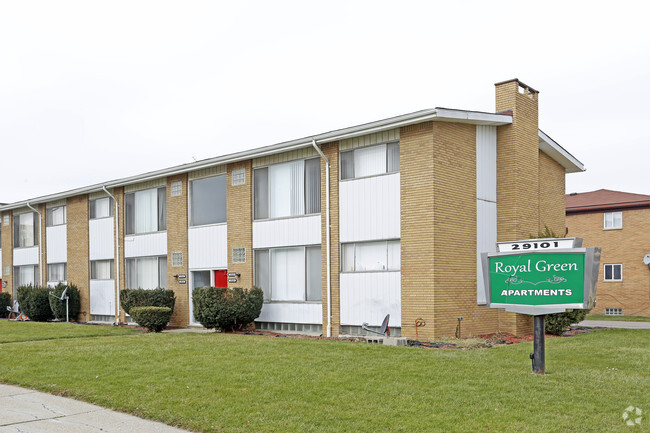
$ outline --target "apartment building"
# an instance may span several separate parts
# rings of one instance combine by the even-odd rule
[[[3,290],[11,291],[24,284],[53,284],[61,280],[78,285],[82,295],[81,321],[113,322],[127,320],[119,306],[119,289],[164,287],[174,290],[177,299],[172,326],[197,325],[192,314],[192,289],[199,286],[262,287],[266,301],[256,324],[262,329],[321,333],[328,336],[359,333],[364,323],[377,328],[388,313],[393,334],[424,340],[455,333],[461,319],[463,336],[501,331],[522,334],[532,332],[530,317],[486,308],[479,253],[494,250],[495,242],[527,238],[547,226],[557,232],[565,231],[565,174],[584,171],[582,164],[538,127],[538,92],[516,79],[496,84],[496,108],[494,113],[441,108],[429,109],[317,135],[1,206],[2,223],[1,238]]]
[[[646,258],[650,251],[650,233],[647,228],[650,221],[650,195],[645,195],[601,189],[596,191],[580,193],[571,193],[566,196],[566,215],[567,227],[570,235],[583,238],[585,246],[598,246],[602,248],[600,277],[597,285],[596,306],[593,313],[617,316],[650,316],[650,257]]]

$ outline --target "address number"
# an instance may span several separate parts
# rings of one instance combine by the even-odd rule
[[[537,249],[558,248],[559,244],[556,240],[551,242],[543,242],[539,243],[535,242],[519,244],[512,244],[512,250],[520,250]]]

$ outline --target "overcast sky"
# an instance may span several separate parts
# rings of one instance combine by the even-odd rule
[[[650,32],[642,2],[552,1],[525,2],[451,1],[227,1],[36,1],[0,0],[0,202],[13,202],[198,160],[312,135],[427,108],[442,107],[494,112],[494,83],[516,77],[540,92],[540,128],[586,165],[587,172],[567,175],[567,192],[583,192],[603,188],[650,194]]]

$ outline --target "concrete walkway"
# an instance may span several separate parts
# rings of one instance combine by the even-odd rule
[[[614,321],[604,321],[586,320],[579,323],[578,322],[578,326],[594,328],[595,327],[611,328],[632,329],[650,329],[650,322],[636,322]]]
[[[8,385],[0,384],[0,433],[14,432],[29,433],[124,433],[128,432],[149,433],[181,433],[186,431],[168,426],[164,424],[139,418],[131,415],[113,411],[94,405],[72,399]]]

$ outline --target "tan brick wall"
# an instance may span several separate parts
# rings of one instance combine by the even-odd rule
[[[321,149],[330,162],[330,236],[331,254],[330,258],[331,280],[331,325],[331,335],[336,336],[340,334],[340,265],[339,222],[339,142],[333,142],[322,145]],[[326,209],[326,170],[324,161],[321,157],[321,231],[322,289],[322,315],[323,335],[327,335],[327,278]]]
[[[252,236],[252,224],[253,212],[252,207],[253,177],[251,160],[230,164],[227,168],[227,218],[228,272],[236,272],[241,274],[236,283],[229,283],[229,287],[238,287],[249,288],[253,286],[253,259]],[[245,168],[245,184],[232,187],[232,171]],[[246,248],[246,263],[232,263],[232,252],[233,248]]]
[[[433,122],[403,127],[400,131],[400,202],[401,224],[401,297],[402,335],[411,338],[415,337],[415,319],[423,319],[426,323],[425,327],[418,328],[418,338],[429,339],[436,335],[434,306],[436,301],[434,289],[435,276],[434,267],[434,253],[433,242],[435,238],[434,199],[434,155]]]
[[[11,211],[7,211],[0,213],[2,227],[0,235],[0,246],[2,249],[2,269],[0,269],[0,273],[3,283],[5,286],[1,291],[12,293],[13,297],[13,216]],[[9,225],[4,225],[4,220],[5,216],[8,217]],[[5,269],[8,266],[9,273],[5,273]]]
[[[80,291],[81,305],[79,316],[76,320],[85,321],[90,320],[89,264],[89,203],[87,194],[78,196],[67,198],[67,249],[68,265],[67,269],[68,279],[68,283],[76,285]]]
[[[596,307],[593,312],[599,314],[604,314],[606,308],[622,308],[624,315],[630,315],[650,317],[650,269],[641,262],[646,254],[650,254],[650,232],[648,228],[650,221],[650,209],[622,210],[622,229],[608,230],[603,229],[603,212],[575,214],[568,214],[566,218],[568,230],[568,236],[583,238],[583,247],[602,247],[601,261],[597,286]],[[622,264],[622,282],[604,282],[604,264]]]
[[[116,280],[118,283],[117,290],[122,290],[126,288],[126,284],[125,271],[126,267],[125,263],[124,246],[125,224],[126,220],[124,194],[124,187],[117,187],[111,191],[117,202],[118,206],[119,218],[116,218],[117,224],[114,224],[114,229],[117,233],[118,239],[119,251],[115,251],[116,261],[114,265],[115,275]],[[126,322],[126,316],[119,302],[119,294],[116,294],[116,314],[119,310],[119,318],[120,322]]]
[[[48,280],[47,265],[48,261],[47,260],[46,223],[46,204],[41,204],[35,207],[40,212],[39,223],[40,237],[39,241],[40,247],[39,267],[39,271],[41,275],[41,281],[43,286],[46,286]]]
[[[187,262],[188,257],[188,174],[182,174],[168,177],[166,186],[167,194],[167,273],[168,288],[174,291],[176,298],[174,312],[170,324],[172,326],[187,326],[189,322],[189,279]],[[171,254],[176,252],[181,252],[183,259],[182,266],[173,267]],[[182,194],[177,196],[171,196],[172,182],[182,182]],[[184,274],[187,278],[173,278],[179,274]],[[185,281],[185,284],[180,284],[179,281]]]
[[[565,168],[544,153],[539,151],[539,231],[543,232],[546,226],[555,233],[559,237],[564,236],[566,228],[565,203]]]
[[[539,170],[538,93],[519,93],[519,82],[512,81],[496,85],[496,112],[512,110],[513,124],[497,127],[497,240],[502,241],[524,239],[537,234],[540,225],[539,180]],[[504,313],[501,321],[506,331],[518,334],[532,333],[532,321],[531,316]]]

